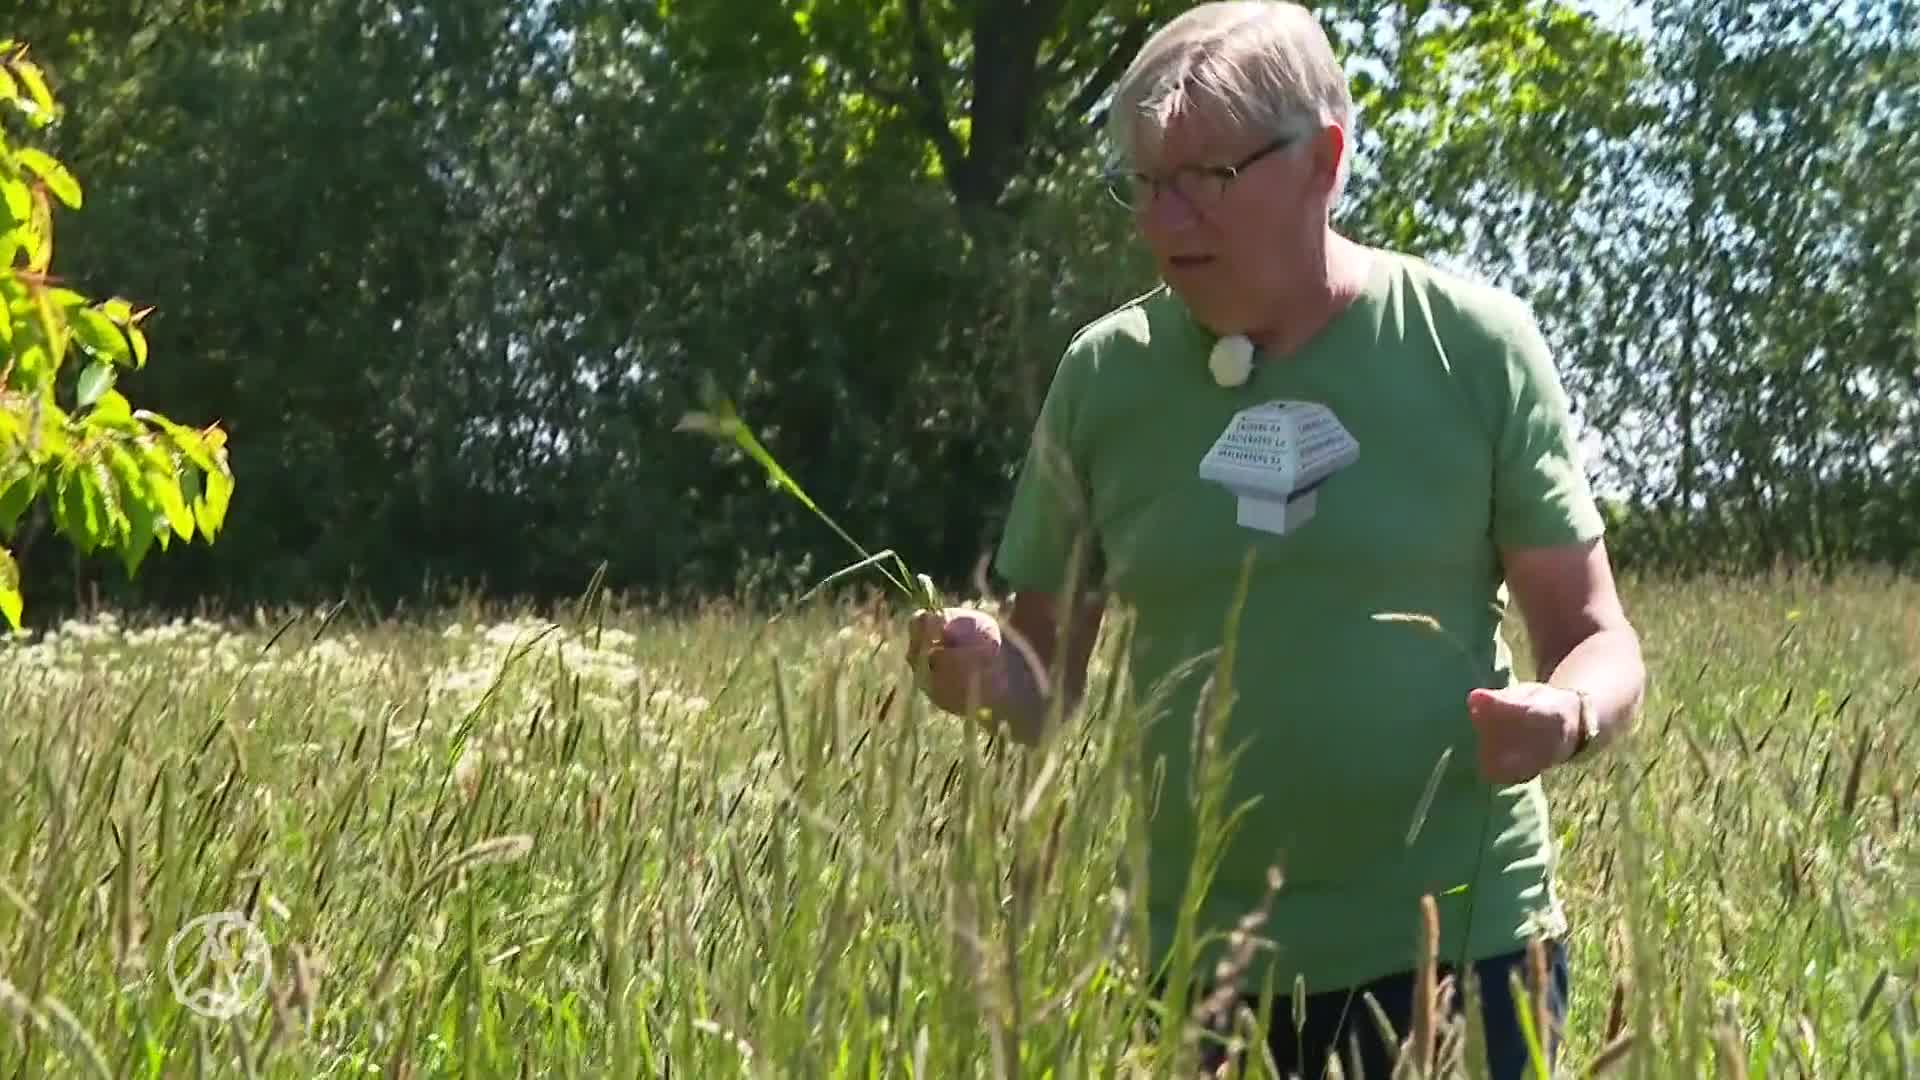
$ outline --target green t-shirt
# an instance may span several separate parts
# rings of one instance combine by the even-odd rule
[[[1097,583],[1135,616],[1128,666],[1135,701],[1165,689],[1146,739],[1147,768],[1163,757],[1167,768],[1150,821],[1148,905],[1155,967],[1163,960],[1191,859],[1192,817],[1187,773],[1195,704],[1212,664],[1189,662],[1218,647],[1249,550],[1255,556],[1241,622],[1227,748],[1244,744],[1226,807],[1257,797],[1222,854],[1196,932],[1226,932],[1263,899],[1270,864],[1285,880],[1262,932],[1275,940],[1280,992],[1301,975],[1309,991],[1345,988],[1414,966],[1421,895],[1437,897],[1443,959],[1457,959],[1472,894],[1472,958],[1522,948],[1530,933],[1562,934],[1566,923],[1555,893],[1546,802],[1539,781],[1494,791],[1477,778],[1467,691],[1513,682],[1500,547],[1573,544],[1601,536],[1602,524],[1572,436],[1566,398],[1533,315],[1517,298],[1403,255],[1376,251],[1366,292],[1292,357],[1257,363],[1245,385],[1221,388],[1207,367],[1214,338],[1162,287],[1093,322],[1072,340],[1050,386],[1014,496],[996,567],[1013,589],[1059,591],[1080,540],[1089,541]],[[1406,839],[1437,763],[1452,753],[1414,844]],[[1408,624],[1374,619],[1387,611],[1432,616],[1459,644]]]

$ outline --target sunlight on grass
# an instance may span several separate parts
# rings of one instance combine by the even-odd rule
[[[0,1071],[6,1075],[573,1076],[817,1076],[1174,1075],[1136,967],[1139,913],[1120,873],[1139,855],[1139,704],[1113,686],[1114,649],[1100,651],[1084,717],[1034,751],[990,742],[922,705],[902,661],[903,616],[886,602],[815,602],[778,622],[721,604],[687,616],[616,610],[597,596],[561,613],[459,611],[428,621],[365,624],[326,613],[147,625],[101,615],[0,647]],[[1604,1059],[1619,1076],[1713,1076],[1734,1058],[1752,1075],[1895,1076],[1920,1064],[1920,823],[1920,586],[1862,576],[1827,585],[1741,581],[1627,585],[1655,679],[1637,737],[1593,764],[1551,776],[1575,984],[1566,1076]],[[249,917],[273,948],[266,991],[228,1024],[183,1008],[169,981],[168,941],[198,915],[232,910]]]

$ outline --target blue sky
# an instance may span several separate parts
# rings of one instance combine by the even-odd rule
[[[1579,6],[1593,13],[1608,27],[1619,30],[1630,30],[1644,34],[1652,28],[1644,6],[1617,0],[1582,0]]]

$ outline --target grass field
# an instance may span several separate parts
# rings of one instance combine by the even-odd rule
[[[0,1076],[657,1076],[685,1076],[1108,1076],[1176,1062],[1149,1045],[1130,952],[1137,925],[1116,871],[1138,855],[1129,785],[1130,709],[1096,673],[1097,707],[1042,754],[993,749],[903,691],[896,625],[855,607],[814,609],[771,625],[725,609],[671,621],[586,603],[546,619],[474,610],[392,625],[263,616],[246,625],[122,625],[103,615],[0,651]],[[1564,1075],[1584,1075],[1609,1040],[1617,1076],[1912,1076],[1920,1061],[1920,584],[1861,576],[1835,582],[1628,583],[1655,680],[1639,735],[1601,766],[1550,781],[1564,852],[1575,989]],[[190,1012],[172,986],[222,988],[194,969],[193,935],[169,958],[169,941],[197,916],[231,909],[248,915],[272,948],[266,992],[227,1021]]]

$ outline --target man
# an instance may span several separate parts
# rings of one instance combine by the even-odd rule
[[[1044,402],[998,554],[997,569],[1014,590],[1005,628],[977,611],[919,612],[908,650],[935,705],[964,715],[972,701],[1021,742],[1039,741],[1051,670],[1060,667],[1070,709],[1083,693],[1090,654],[1110,598],[1136,615],[1128,666],[1140,694],[1170,688],[1146,748],[1170,769],[1152,821],[1148,906],[1158,975],[1192,858],[1190,723],[1210,666],[1188,663],[1217,647],[1244,577],[1227,747],[1245,743],[1225,806],[1256,800],[1220,858],[1199,930],[1223,931],[1262,903],[1270,865],[1285,879],[1265,927],[1280,992],[1305,984],[1307,1026],[1293,1031],[1291,1000],[1276,1006],[1272,1048],[1282,1067],[1312,1076],[1358,1040],[1368,1076],[1385,1075],[1391,1052],[1378,1044],[1365,992],[1406,1032],[1423,895],[1436,897],[1441,962],[1474,962],[1495,1076],[1521,1076],[1524,1052],[1505,978],[1538,936],[1550,960],[1553,1025],[1563,1018],[1567,972],[1542,773],[1595,756],[1629,727],[1644,694],[1639,644],[1617,598],[1594,499],[1579,464],[1565,396],[1533,316],[1516,298],[1397,253],[1364,248],[1331,228],[1353,149],[1349,90],[1326,37],[1303,7],[1257,0],[1196,5],[1149,40],[1116,89],[1110,127],[1119,162],[1113,185],[1155,258],[1164,284],[1085,327],[1067,349]],[[1533,643],[1540,682],[1516,682],[1506,639],[1510,596]]]

